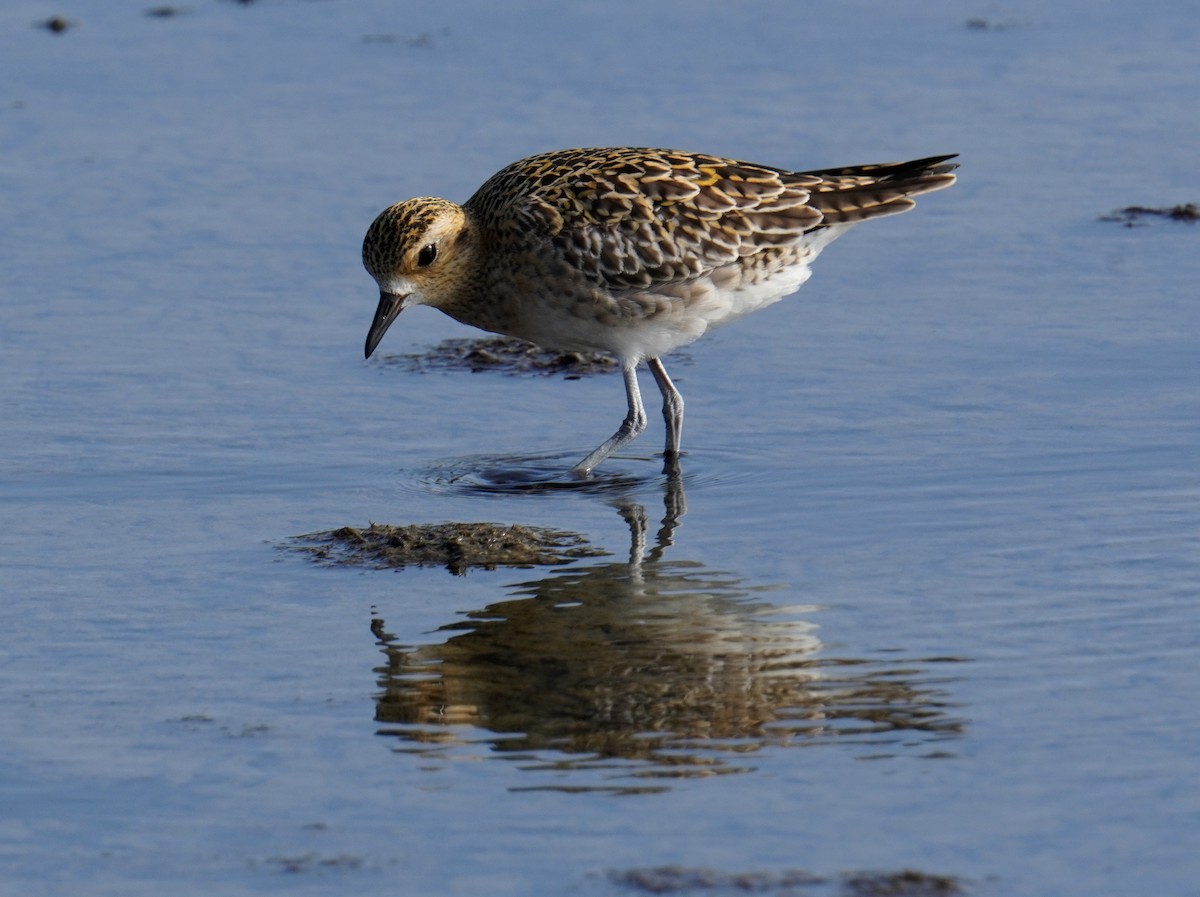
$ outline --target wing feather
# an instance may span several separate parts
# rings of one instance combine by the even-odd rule
[[[646,148],[562,150],[524,159],[498,172],[465,204],[476,214],[487,216],[493,226],[506,219],[537,231],[553,242],[564,260],[610,293],[644,292],[700,277],[753,256],[799,243],[807,232],[829,224],[847,224],[908,209],[914,204],[908,197],[950,185],[954,179],[945,157],[799,173],[707,155]]]

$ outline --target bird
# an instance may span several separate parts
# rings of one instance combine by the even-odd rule
[[[463,204],[427,195],[392,204],[375,218],[363,239],[363,265],[379,286],[379,301],[364,346],[368,360],[401,311],[415,305],[432,306],[466,325],[528,341],[550,350],[605,352],[617,358],[624,381],[628,411],[619,428],[570,470],[587,479],[597,465],[641,434],[648,424],[635,370],[644,362],[662,395],[667,466],[678,467],[685,402],[663,366],[662,355],[693,342],[712,329],[770,305],[797,290],[810,277],[812,260],[833,240],[862,221],[909,211],[914,197],[955,183],[956,153],[901,162],[857,165],[800,172],[701,153],[638,146],[555,150],[515,161],[494,174]]]

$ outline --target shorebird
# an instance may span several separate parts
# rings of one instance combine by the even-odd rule
[[[955,181],[953,154],[915,160],[798,172],[697,153],[645,148],[596,148],[553,151],[514,162],[491,177],[462,206],[442,198],[418,197],[388,207],[371,224],[363,244],[363,263],[380,288],[379,303],[364,346],[368,359],[402,309],[415,305],[433,306],[460,322],[557,350],[607,352],[619,359],[629,409],[619,429],[571,469],[583,477],[648,426],[635,369],[644,360],[662,394],[668,466],[678,463],[684,403],[662,364],[661,355],[694,341],[713,328],[771,304],[798,289],[811,276],[810,263],[834,239],[859,222],[909,210],[915,196],[948,187]]]

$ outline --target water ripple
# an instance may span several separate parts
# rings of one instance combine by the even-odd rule
[[[397,486],[403,491],[422,493],[503,496],[573,493],[610,495],[624,494],[661,484],[673,475],[665,470],[661,456],[640,456],[624,455],[606,460],[604,466],[583,478],[571,473],[571,467],[578,459],[578,452],[555,453],[494,455],[480,454],[452,458],[418,469],[401,471]],[[733,453],[715,459],[710,452],[697,464],[689,464],[685,455],[681,473],[676,474],[688,489],[720,484],[746,482],[755,478]]]

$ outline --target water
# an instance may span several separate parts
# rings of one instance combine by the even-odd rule
[[[773,4],[431,4],[204,1],[173,17],[146,17],[141,3],[63,3],[64,34],[35,28],[47,9],[19,2],[1,12],[0,179],[3,183],[0,486],[0,892],[25,895],[206,893],[635,894],[621,873],[668,865],[758,876],[762,893],[835,893],[842,873],[909,869],[956,877],[970,894],[1191,895],[1199,870],[1197,595],[1200,590],[1200,455],[1196,225],[1155,220],[1135,229],[1095,220],[1118,207],[1195,202],[1199,25],[1177,4],[923,5],[919,11],[866,2],[785,15]],[[375,300],[357,255],[364,227],[390,201],[429,192],[461,199],[506,161],[546,148],[611,143],[680,146],[802,168],[960,151],[962,181],[908,215],[859,228],[828,249],[801,294],[700,341],[668,367],[688,402],[682,481],[661,475],[658,421],[587,489],[540,488],[614,429],[625,408],[619,379],[423,373],[360,359]],[[371,522],[495,521],[572,530],[610,554],[555,568],[402,572],[318,567],[287,548],[293,535]],[[425,309],[394,325],[380,352],[418,352],[465,329]],[[793,869],[834,881],[826,890],[782,884]]]

